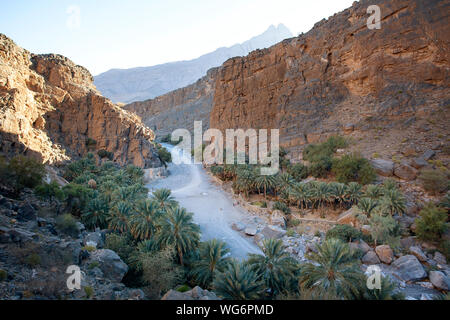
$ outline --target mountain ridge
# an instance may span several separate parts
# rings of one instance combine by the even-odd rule
[[[243,56],[255,50],[272,46],[286,38],[292,37],[292,33],[282,23],[277,26],[271,25],[265,32],[242,43],[227,47],[221,47],[212,52],[204,54],[197,58],[190,60],[177,61],[146,67],[139,67],[127,69],[112,69],[94,77],[94,82],[98,90],[105,96],[116,102],[128,103],[150,99],[180,88],[194,83],[199,79],[206,75],[207,71],[212,68],[217,67],[230,58],[237,56]]]

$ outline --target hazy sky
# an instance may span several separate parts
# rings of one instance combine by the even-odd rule
[[[147,0],[0,0],[0,33],[4,33],[19,45],[35,53],[57,53],[67,56],[76,63],[87,67],[94,75],[112,68],[127,68],[139,66],[149,66],[172,61],[192,59],[221,47],[228,46],[242,42],[265,31],[272,24],[284,23],[294,35],[308,31],[317,22],[349,7],[355,0],[165,0],[161,1]]]

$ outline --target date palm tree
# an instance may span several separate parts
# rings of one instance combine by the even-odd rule
[[[288,190],[294,185],[295,181],[294,179],[289,173],[285,172],[276,176],[276,178],[277,192],[281,192],[285,190]]]
[[[307,207],[309,202],[311,198],[311,194],[309,184],[302,183],[298,183],[293,187],[292,191],[292,195],[295,200],[297,203],[299,208],[302,209]]]
[[[362,212],[363,213],[369,217],[373,211],[378,205],[378,202],[375,200],[371,198],[361,198],[357,206]]]
[[[332,196],[337,202],[341,208],[344,204],[346,200],[347,192],[347,187],[345,184],[341,183],[335,183],[331,184],[331,190]]]
[[[155,190],[150,198],[152,200],[158,205],[161,210],[166,211],[177,206],[178,206],[178,202],[173,198],[171,194],[171,190],[169,189],[162,188],[162,189]]]
[[[109,212],[109,208],[107,203],[103,199],[99,198],[95,198],[89,202],[87,207],[85,211],[82,215],[82,219],[84,224],[89,228],[95,229],[96,227],[103,228],[107,227],[107,219]]]
[[[377,200],[383,196],[383,190],[380,186],[376,185],[367,185],[366,190],[364,194],[365,197],[373,199],[373,200]]]
[[[301,287],[310,288],[321,295],[330,294],[345,298],[350,299],[359,294],[359,289],[364,278],[364,275],[359,268],[357,256],[355,252],[351,251],[349,245],[344,243],[337,239],[332,238],[325,241],[318,249],[318,253],[312,253],[309,258],[314,263],[306,263],[301,267],[300,272],[299,283]]]
[[[226,268],[231,259],[227,257],[230,251],[226,246],[226,244],[216,239],[213,239],[206,242],[200,243],[199,254],[199,260],[193,264],[193,267],[191,273],[196,280],[200,283],[203,288],[209,287],[216,276],[217,272],[223,272]]]
[[[267,197],[267,191],[272,189],[275,187],[276,183],[276,179],[274,175],[261,175],[257,176],[255,183],[258,189],[261,190],[262,188],[264,195],[265,200]]]
[[[213,290],[221,297],[228,300],[252,300],[259,299],[264,290],[263,281],[261,281],[261,277],[254,271],[251,268],[248,264],[234,260],[228,264],[227,268],[224,272],[218,273],[213,283]]]
[[[347,197],[351,205],[356,204],[357,204],[362,195],[362,186],[359,184],[355,182],[350,182],[347,189]]]
[[[405,212],[406,208],[406,201],[403,195],[399,190],[395,189],[387,189],[384,193],[384,195],[381,201],[381,202],[383,209],[390,213],[392,216],[396,213],[400,215],[401,215]]]
[[[135,214],[131,216],[130,223],[130,232],[133,237],[137,240],[144,240],[149,239],[156,233],[158,221],[161,215],[161,211],[159,208],[158,204],[153,201],[147,199],[140,202],[137,207]]]
[[[193,214],[186,211],[186,208],[174,207],[168,207],[166,213],[161,222],[161,229],[158,235],[158,243],[163,246],[173,245],[176,249],[180,264],[184,265],[183,257],[185,253],[194,249],[198,244],[200,237],[200,229],[198,225],[193,222]]]
[[[254,254],[250,254],[247,262],[251,266],[252,270],[256,271],[262,278],[265,282],[266,287],[270,289],[271,296],[280,292],[288,288],[290,284],[295,277],[298,267],[296,263],[285,250],[282,240],[268,239],[263,241],[263,251],[264,255]]]
[[[122,201],[113,207],[111,215],[107,219],[109,229],[122,233],[128,232],[128,227],[129,217],[132,212],[132,207],[128,202]]]

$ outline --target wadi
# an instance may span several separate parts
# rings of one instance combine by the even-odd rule
[[[211,1],[207,7],[194,2],[191,9],[171,4],[110,4],[105,15],[91,16],[100,9],[98,3],[83,1],[69,10],[62,4],[42,3],[42,16],[29,15],[31,9],[18,2],[6,4],[0,16],[0,300],[180,300],[173,314],[211,317],[215,307],[188,304],[192,300],[262,300],[274,315],[278,309],[270,304],[277,300],[448,300],[450,283],[450,25],[448,0],[397,0],[323,1],[309,7],[300,1],[293,7],[275,4],[266,8],[249,1],[227,6]],[[49,16],[59,14],[69,15],[67,24]],[[222,19],[236,22],[225,27]]]

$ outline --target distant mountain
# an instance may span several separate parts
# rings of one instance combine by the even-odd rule
[[[276,27],[272,25],[263,33],[241,44],[237,44],[228,48],[224,47],[193,60],[168,63],[149,67],[141,67],[129,69],[113,69],[94,77],[94,82],[98,90],[105,96],[116,102],[120,102],[129,103],[135,101],[139,101],[153,98],[182,87],[189,85],[205,75],[210,68],[217,67],[230,58],[238,56],[244,56],[255,50],[269,47],[287,38],[293,37],[288,28],[281,24]]]

